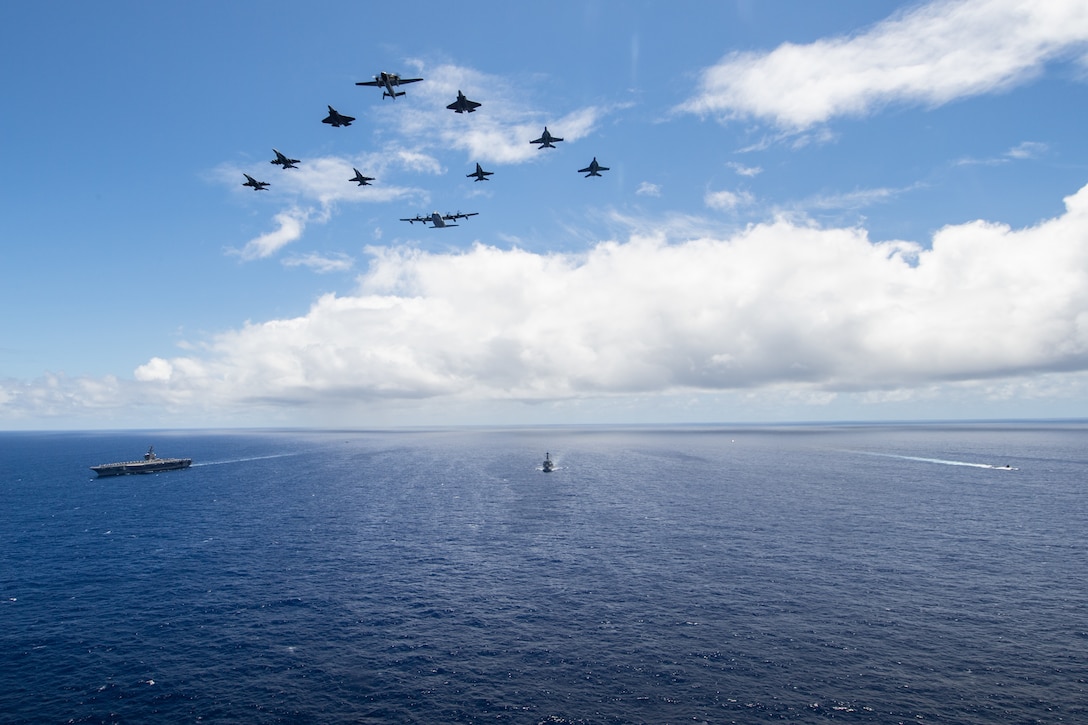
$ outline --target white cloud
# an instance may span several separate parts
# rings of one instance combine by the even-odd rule
[[[956,160],[955,165],[963,166],[976,165],[996,166],[1006,164],[1012,161],[1020,161],[1036,159],[1041,157],[1049,151],[1049,145],[1042,142],[1025,141],[995,157],[983,158],[973,158],[967,157]]]
[[[704,198],[705,205],[713,209],[724,210],[733,210],[740,206],[751,204],[753,200],[752,195],[748,192],[743,191],[739,192],[734,192],[726,190],[712,192],[707,192]]]
[[[313,252],[307,254],[290,257],[283,260],[282,265],[289,267],[305,267],[319,273],[342,272],[350,270],[354,264],[354,260],[346,254],[321,255]]]
[[[661,196],[661,189],[659,185],[649,182],[643,181],[636,190],[636,195],[644,196],[659,197]]]
[[[867,189],[861,189],[837,194],[819,195],[805,199],[794,206],[803,212],[813,210],[838,210],[847,209],[854,210],[886,202],[897,196],[917,188],[917,184],[902,188],[893,188],[883,187]]]
[[[1045,154],[1049,149],[1047,143],[1026,141],[1019,144],[1005,153],[1010,158],[1018,160],[1033,159]]]
[[[762,173],[763,169],[757,166],[753,167],[746,166],[735,162],[727,163],[728,167],[733,169],[738,175],[748,177],[754,177]]]
[[[246,260],[251,260],[265,258],[274,254],[286,245],[299,239],[305,226],[308,213],[298,209],[292,209],[275,215],[274,220],[278,226],[274,231],[263,234],[251,240],[240,250],[231,250]]]
[[[1081,0],[1049,0],[1045,2],[1024,2],[1020,0],[957,0],[949,2],[932,2],[882,22],[862,34],[821,40],[807,45],[783,44],[770,53],[733,53],[703,73],[699,94],[682,105],[680,110],[726,118],[762,118],[791,131],[800,131],[837,117],[865,115],[890,102],[937,106],[963,97],[999,91],[1022,82],[1040,72],[1045,63],[1072,52],[1083,53],[1088,39],[1088,5]]]
[[[9,420],[31,411],[84,410],[90,406],[147,405],[169,410],[322,410],[354,406],[361,412],[381,404],[485,405],[499,401],[551,402],[603,396],[718,395],[728,391],[823,406],[843,395],[857,395],[874,405],[952,395],[988,397],[1084,395],[1088,369],[1088,186],[1066,199],[1066,213],[1023,230],[981,220],[947,227],[935,234],[930,248],[904,241],[872,242],[862,229],[826,228],[780,220],[728,235],[674,238],[670,229],[644,230],[624,242],[601,242],[582,254],[544,254],[479,245],[461,253],[430,253],[409,249],[371,249],[371,265],[352,295],[325,294],[301,317],[246,324],[176,358],[155,357],[135,370],[134,381],[51,378],[28,385],[2,385],[3,411]]]
[[[529,143],[547,126],[552,134],[570,142],[584,138],[594,131],[602,118],[614,109],[594,106],[557,111],[537,108],[523,91],[503,76],[485,74],[473,69],[451,65],[442,65],[423,71],[427,81],[418,88],[419,103],[406,108],[383,108],[378,111],[381,120],[397,130],[402,139],[412,139],[422,148],[462,149],[470,160],[495,163],[522,163],[540,158],[546,152]],[[445,107],[455,99],[458,89],[471,99],[483,102],[482,108],[471,114],[456,114]]]
[[[173,368],[170,362],[160,357],[154,357],[147,363],[137,368],[134,373],[135,380],[142,382],[151,382],[155,381],[164,382],[169,381],[173,371]]]

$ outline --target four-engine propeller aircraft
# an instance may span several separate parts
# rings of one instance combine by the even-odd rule
[[[578,170],[578,173],[585,173],[587,178],[591,176],[601,176],[600,172],[609,170],[609,167],[600,166],[595,156],[588,167]]]
[[[550,148],[555,148],[554,143],[563,141],[563,138],[554,137],[549,132],[546,126],[545,127],[542,136],[535,140],[529,142],[532,144],[541,144],[537,149]]]
[[[242,185],[252,187],[256,191],[264,190],[271,184],[267,182],[258,181],[246,173],[242,174],[246,177],[247,181],[242,183]]]
[[[376,179],[373,177],[369,177],[362,175],[358,169],[353,167],[353,169],[355,172],[355,176],[348,181],[357,181],[359,186],[363,186],[370,185],[369,182]]]
[[[495,172],[484,171],[479,163],[477,161],[476,167],[476,171],[465,176],[468,177],[476,177],[475,180],[476,182],[481,181],[488,181],[487,177],[493,174]]]
[[[405,95],[404,91],[396,91],[395,87],[404,84],[422,81],[422,78],[401,78],[396,74],[383,71],[380,74],[375,76],[373,81],[359,82],[355,84],[359,86],[367,86],[384,88],[383,95],[383,99],[387,97],[394,98]]]
[[[290,159],[276,149],[272,149],[277,157],[269,163],[280,165],[285,169],[292,168],[297,168],[296,164],[300,163],[300,160],[296,159]]]
[[[332,127],[349,126],[355,119],[355,118],[338,113],[331,105],[328,105],[329,114],[322,122],[334,126]]]
[[[474,110],[483,104],[467,99],[459,89],[456,101],[448,105],[447,108],[460,114],[466,112],[470,113],[476,111]]]
[[[441,215],[436,211],[429,216],[418,216],[411,218],[402,218],[401,221],[406,221],[413,225],[417,221],[425,224],[429,222],[433,225],[429,228],[441,228],[459,226],[458,224],[449,224],[448,221],[454,221],[458,219],[471,217],[478,214],[477,212],[467,213],[461,213]]]

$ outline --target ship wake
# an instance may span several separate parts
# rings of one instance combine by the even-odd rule
[[[847,451],[847,452],[865,455],[897,459],[953,466],[971,467],[985,469],[1018,470],[1013,467],[1008,465],[996,465],[984,463],[927,457],[912,456],[897,454],[883,453],[864,451]]]
[[[191,466],[193,468],[206,466],[230,464],[241,463],[262,460],[279,458],[293,456],[298,454],[292,453],[285,453],[283,454],[278,454],[259,456],[239,458],[215,461],[210,461],[195,463]]]

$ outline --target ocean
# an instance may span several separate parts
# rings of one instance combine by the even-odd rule
[[[812,723],[1088,723],[1088,423],[1016,422],[981,424],[481,428],[385,431],[205,431],[0,433],[0,721],[7,723]],[[152,443],[160,456],[193,457],[189,470],[99,480],[88,466],[139,457]],[[558,464],[553,474],[540,470],[546,451]]]

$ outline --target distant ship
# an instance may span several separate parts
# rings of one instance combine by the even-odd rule
[[[154,452],[152,445],[141,461],[134,461],[103,464],[91,467],[100,477],[123,475],[151,473],[188,468],[192,463],[192,458],[159,458]]]
[[[550,457],[550,453],[546,453],[546,456],[543,462],[542,467],[543,472],[550,472],[554,471],[554,464]]]

